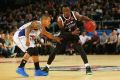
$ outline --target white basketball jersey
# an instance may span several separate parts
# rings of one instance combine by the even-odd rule
[[[29,25],[33,22],[28,22],[30,23],[27,23],[22,26],[18,29],[19,32],[18,37],[26,36],[25,35],[25,30],[28,26],[29,28]],[[34,40],[32,39],[34,39],[40,34],[41,30],[41,25],[39,29],[40,30],[32,30],[29,35],[30,39]],[[42,22],[38,21],[37,20],[38,24],[42,24],[40,23]]]

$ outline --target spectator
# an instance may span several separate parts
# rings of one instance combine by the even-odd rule
[[[12,39],[13,35],[13,32],[9,33],[11,34],[6,34],[5,38],[5,42],[4,45],[7,51],[9,57],[10,56],[13,54],[14,54],[15,46],[15,45],[13,41],[13,37]]]
[[[94,54],[96,54],[98,51],[98,46],[100,39],[98,35],[97,31],[94,31],[94,32],[89,45],[90,49],[90,51]]]
[[[108,39],[107,46],[107,50],[110,54],[111,53],[115,52],[116,48],[117,38],[117,34],[116,30],[113,30],[110,35]]]
[[[83,32],[82,33],[79,37],[81,39],[79,41],[82,46],[83,46],[84,49],[88,54],[89,50],[88,48],[89,42],[91,39],[91,37],[87,36],[85,31]]]
[[[106,46],[106,42],[107,44],[108,37],[105,31],[104,33],[103,31],[102,36],[100,36],[100,44],[98,46],[99,50],[98,48],[99,51],[97,51],[101,54],[102,52],[103,54],[107,51]]]
[[[103,13],[103,9],[102,11],[101,6],[98,6],[98,8],[96,10],[97,13],[102,14]]]
[[[120,33],[118,36],[118,39],[116,47],[116,52],[119,53],[120,53]]]
[[[111,20],[111,18],[110,14],[106,11],[104,17],[103,15],[103,19],[106,20],[104,21]]]
[[[79,37],[80,38],[79,43],[80,41],[81,45],[83,45],[92,38],[88,37],[90,36],[87,36],[85,31],[83,32],[82,33]]]
[[[0,43],[0,54],[5,57],[8,58],[9,56],[7,49],[4,44],[5,44],[5,34],[3,34],[5,33],[1,34]]]

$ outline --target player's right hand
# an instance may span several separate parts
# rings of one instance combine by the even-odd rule
[[[29,39],[26,39],[26,46],[29,46],[30,44],[30,43]]]
[[[80,31],[79,28],[76,28],[73,32],[72,30],[72,35],[79,35]]]

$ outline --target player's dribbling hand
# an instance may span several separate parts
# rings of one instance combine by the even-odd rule
[[[73,32],[72,30],[72,35],[79,35],[80,31],[79,32],[79,28],[76,28]]]
[[[26,46],[29,46],[30,44],[30,42],[28,38],[26,41]]]

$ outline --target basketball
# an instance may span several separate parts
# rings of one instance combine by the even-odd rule
[[[84,27],[87,32],[93,32],[96,28],[96,23],[93,21],[88,21],[84,23]]]

